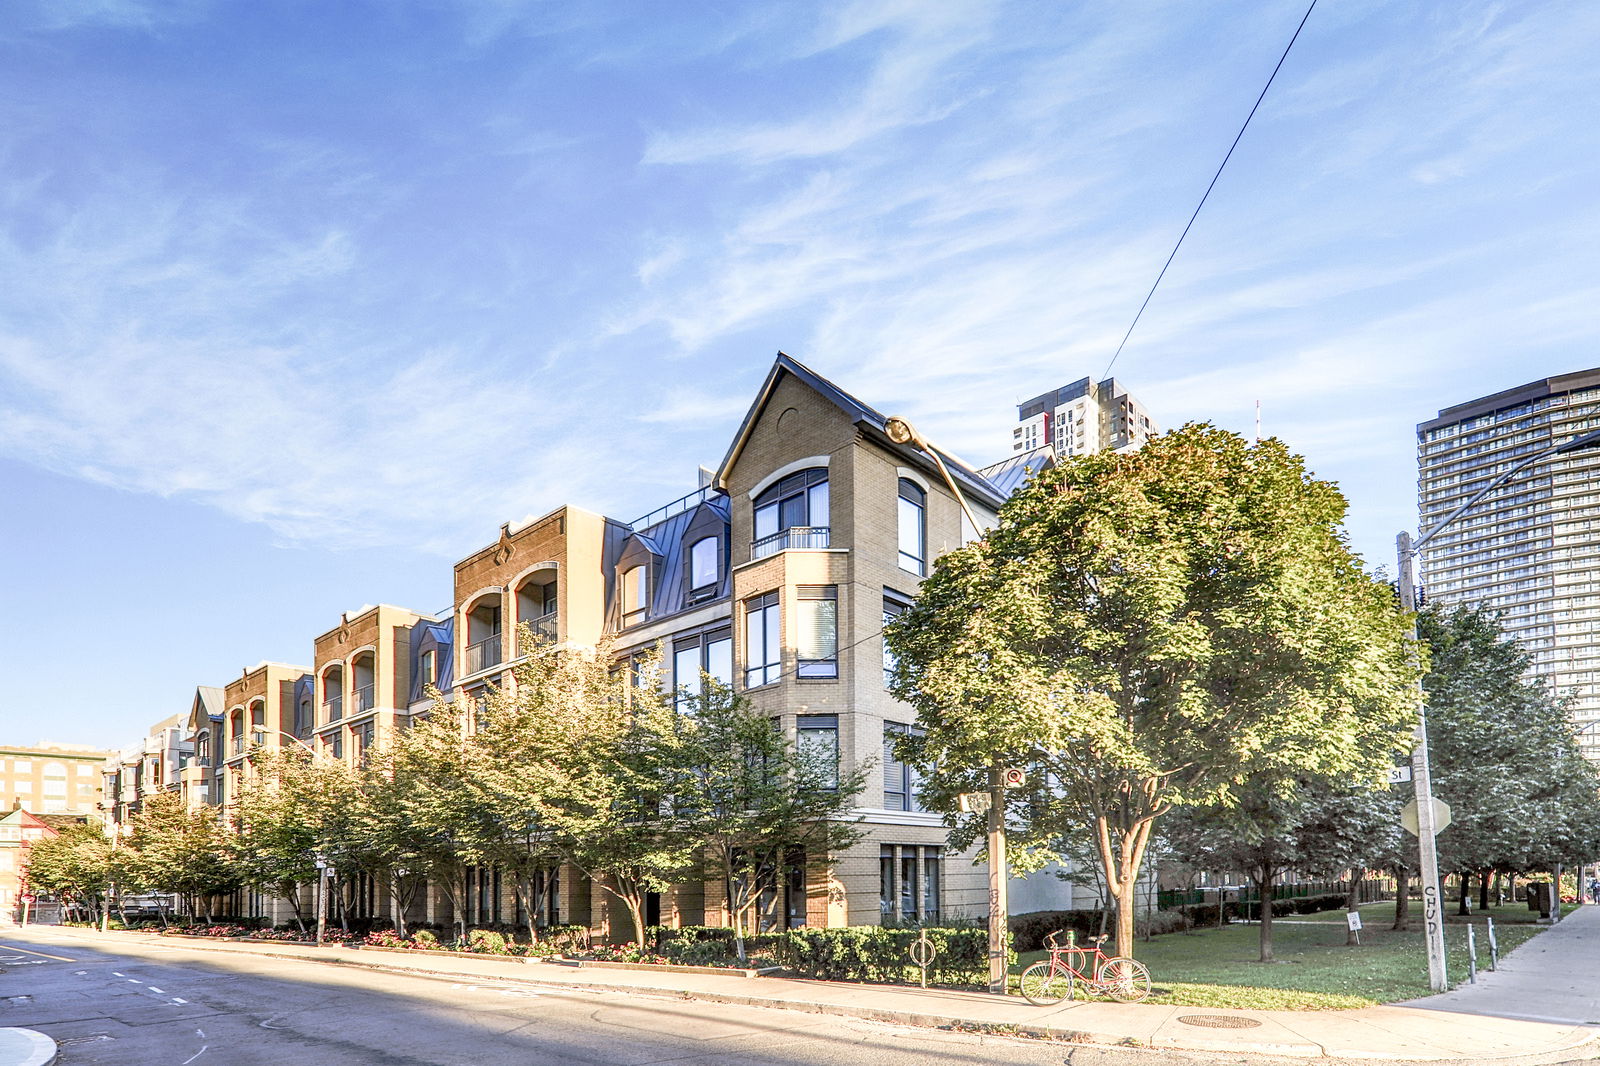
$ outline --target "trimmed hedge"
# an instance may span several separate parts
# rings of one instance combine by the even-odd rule
[[[1012,948],[1019,953],[1041,950],[1045,947],[1044,939],[1051,932],[1058,930],[1075,932],[1080,942],[1093,935],[1099,935],[1102,913],[1099,909],[1077,909],[1073,910],[1039,911],[1010,916],[1009,924],[1012,937]]]
[[[1308,914],[1335,909],[1343,909],[1347,905],[1348,897],[1346,893],[1326,893],[1295,898],[1273,900],[1272,909],[1274,916]],[[1244,916],[1246,920],[1260,920],[1260,902],[1252,900],[1244,904]]]
[[[904,983],[910,979],[910,946],[924,931],[936,950],[928,974],[930,984],[962,987],[983,985],[988,979],[988,935],[985,929],[969,927],[912,929],[862,926],[842,928],[792,930],[781,937],[780,953],[786,966],[803,976],[823,980],[845,980],[881,983]]]

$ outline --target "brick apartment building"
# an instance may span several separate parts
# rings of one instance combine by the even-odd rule
[[[941,818],[918,806],[916,774],[893,757],[892,741],[914,725],[914,712],[888,695],[882,626],[913,600],[934,558],[976,536],[933,458],[914,445],[893,443],[881,414],[786,355],[779,355],[715,472],[703,472],[700,487],[630,523],[568,506],[500,529],[498,538],[455,564],[453,604],[434,615],[380,604],[347,614],[314,641],[311,668],[262,662],[222,689],[200,687],[188,716],[174,716],[188,749],[167,748],[155,734],[108,779],[107,803],[118,818],[137,805],[127,774],[140,773],[139,787],[182,787],[193,805],[230,806],[256,747],[303,747],[356,764],[429,706],[427,686],[468,699],[514,682],[511,672],[527,650],[516,646],[518,623],[566,646],[589,647],[610,636],[620,657],[660,648],[663,686],[698,690],[703,670],[743,694],[801,745],[837,754],[842,767],[872,761],[878,767],[859,803],[864,837],[842,855],[793,855],[778,890],[759,904],[763,928],[983,917],[987,910],[986,878],[971,852],[948,854]],[[991,525],[1004,499],[1055,454],[1044,446],[980,470],[940,453],[980,525]],[[576,870],[561,869],[548,920],[587,924],[603,935],[627,925],[611,898]],[[668,925],[727,924],[717,885],[682,885],[649,900],[647,921]],[[470,924],[521,921],[509,884],[486,868],[475,872],[464,917]],[[409,920],[450,922],[449,901],[435,891],[418,900]],[[388,918],[389,892],[376,883],[359,888],[357,912]],[[240,904],[283,921],[287,905],[252,895]],[[1071,905],[1071,889],[1051,877],[1055,905]],[[163,750],[168,764],[152,767],[151,747]]]

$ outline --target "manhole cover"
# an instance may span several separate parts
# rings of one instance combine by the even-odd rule
[[[1239,1029],[1259,1027],[1261,1022],[1253,1018],[1234,1016],[1210,1015],[1190,1015],[1188,1016],[1179,1016],[1178,1021],[1195,1026],[1226,1029]]]

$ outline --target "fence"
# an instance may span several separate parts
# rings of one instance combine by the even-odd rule
[[[1274,901],[1326,894],[1349,894],[1349,881],[1311,881],[1274,885],[1271,893]],[[1160,890],[1157,894],[1157,907],[1164,910],[1178,906],[1214,902],[1218,888],[1214,886],[1205,888]],[[1390,878],[1362,880],[1358,901],[1365,903],[1395,896],[1396,882]],[[1254,885],[1221,886],[1231,899],[1237,899],[1240,903],[1259,902],[1260,894]]]

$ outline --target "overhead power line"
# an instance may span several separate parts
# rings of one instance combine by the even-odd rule
[[[1144,300],[1102,376],[1107,377],[1151,300],[1163,278],[1245,132],[1316,5],[1317,0],[1312,0],[1310,4],[1253,106],[1219,166]]]

